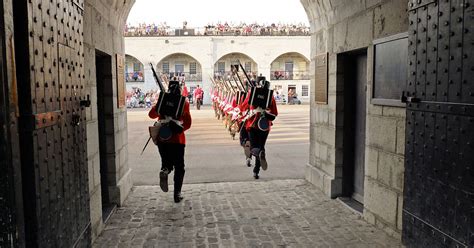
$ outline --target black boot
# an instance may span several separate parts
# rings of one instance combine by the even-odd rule
[[[168,178],[169,170],[166,169],[162,169],[159,174],[160,182],[160,188],[161,188],[163,192],[168,192]]]
[[[174,202],[177,203],[181,202],[184,198],[181,194],[181,192],[175,192],[174,195]]]
[[[247,158],[246,161],[246,163],[247,167],[251,167],[252,166],[251,161],[252,163],[252,159],[251,158]]]
[[[181,196],[181,191],[183,183],[185,171],[184,166],[182,167],[175,168],[174,183],[174,199],[175,203],[178,203],[182,201],[183,199],[182,194]]]
[[[267,170],[268,166],[268,164],[266,160],[266,157],[265,150],[261,150],[259,154],[259,157],[258,157],[260,161],[261,167],[264,171]]]

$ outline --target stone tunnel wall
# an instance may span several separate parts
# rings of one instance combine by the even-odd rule
[[[314,103],[314,87],[311,87],[311,136],[310,161],[307,171],[307,179],[319,187],[330,197],[336,197],[342,193],[342,142],[336,138],[342,130],[342,112],[338,110],[343,103],[343,93],[337,84],[337,54],[361,48],[367,48],[368,58],[368,72],[367,93],[372,91],[372,82],[373,40],[408,31],[406,1],[394,0],[353,0],[349,1],[337,0],[301,0],[309,18],[312,29],[311,56],[312,85],[315,81],[315,57],[322,53],[329,53],[329,96],[327,106]],[[378,106],[371,104],[371,94],[367,94],[367,110],[366,125],[367,129],[366,146],[364,216],[368,221],[381,227],[395,236],[399,236],[401,227],[404,137],[405,108]],[[95,1],[86,1],[84,42],[86,61],[94,61],[96,49],[113,57],[113,68],[115,68],[115,53],[123,54],[124,48],[122,29],[134,0],[119,1],[115,0],[103,0]],[[116,201],[119,205],[125,198],[131,186],[129,170],[127,163],[127,145],[126,110],[114,107],[112,118],[115,130],[114,159],[114,169],[110,176],[115,184],[110,186]],[[91,108],[88,118],[88,136],[90,181],[92,223],[93,237],[102,229],[100,185],[97,132],[97,108]],[[87,63],[86,75],[93,102],[96,88],[94,63]],[[117,88],[115,84],[109,95],[116,105]],[[116,71],[112,70],[112,77],[115,83],[117,77]]]
[[[407,1],[397,0],[354,0],[350,1],[336,0],[300,0],[309,16],[312,29],[311,56],[312,60],[311,67],[311,130],[310,159],[306,175],[307,180],[318,186],[330,197],[334,198],[340,196],[342,192],[343,151],[342,146],[343,116],[342,107],[344,103],[344,93],[338,82],[337,54],[367,47],[367,87],[365,169],[364,218],[396,237],[400,237],[403,191],[405,120],[405,108],[371,105],[372,95],[373,40],[408,31]],[[315,104],[315,60],[316,56],[327,52],[329,56],[329,66],[328,105]]]
[[[104,92],[105,101],[112,101],[113,109],[106,109],[106,121],[113,129],[107,138],[107,159],[109,164],[107,177],[109,182],[109,200],[117,205],[121,205],[128,195],[132,186],[130,168],[128,164],[128,141],[126,108],[118,108],[117,101],[117,81],[116,58],[117,54],[124,56],[124,43],[122,34],[123,26],[134,0],[117,1],[105,0],[86,0],[84,22],[84,47],[86,66],[85,64],[87,94],[91,96],[92,104],[87,113],[87,129],[90,199],[92,234],[93,240],[103,230],[104,226],[102,219],[102,204],[98,128],[96,66],[95,62],[96,50],[112,57],[112,71],[105,73],[111,77],[113,87]]]

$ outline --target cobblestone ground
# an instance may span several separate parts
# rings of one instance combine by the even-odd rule
[[[367,223],[358,215],[354,213],[337,201],[329,199],[313,186],[303,180],[278,180],[261,182],[243,182],[184,185],[183,194],[186,200],[178,205],[173,202],[172,192],[165,194],[156,186],[135,187],[123,207],[119,208],[109,221],[102,235],[96,241],[93,247],[400,247],[399,242]]]

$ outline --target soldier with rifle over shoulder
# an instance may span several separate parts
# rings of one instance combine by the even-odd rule
[[[159,175],[161,188],[164,192],[168,192],[168,176],[174,169],[174,202],[179,203],[183,198],[181,193],[185,172],[185,168],[184,158],[186,141],[184,132],[191,127],[192,119],[190,113],[190,108],[189,103],[181,93],[181,89],[179,81],[169,81],[167,93],[160,79],[151,64],[152,71],[155,79],[161,90],[157,104],[148,112],[151,119],[158,119],[154,127],[155,132],[150,131],[150,135],[154,142],[158,147],[161,158],[162,165]]]
[[[248,151],[247,148],[246,154],[248,157],[255,156],[256,160],[253,171],[255,179],[259,179],[260,168],[266,170],[268,166],[266,159],[265,145],[272,125],[278,113],[276,102],[273,95],[273,91],[269,89],[270,83],[263,77],[259,77],[255,86],[251,88],[246,97],[239,107],[241,113],[247,112],[243,120],[242,129],[245,129],[241,135],[247,135],[250,143],[250,156],[247,155]]]

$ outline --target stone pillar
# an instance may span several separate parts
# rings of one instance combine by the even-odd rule
[[[206,104],[211,104],[210,94],[210,90],[212,86],[212,83],[210,78],[213,77],[214,72],[214,68],[213,66],[211,67],[203,67],[202,70],[202,83],[201,87],[204,91],[204,96],[203,103]]]

